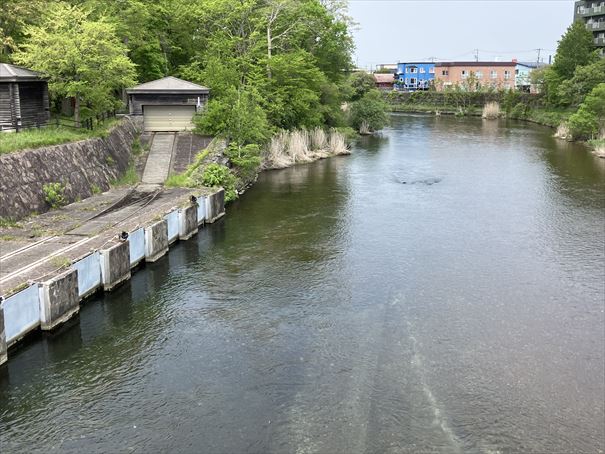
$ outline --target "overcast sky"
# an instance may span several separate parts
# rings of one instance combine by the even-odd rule
[[[369,68],[382,63],[395,63],[399,61],[425,60],[432,57],[442,60],[475,60],[475,49],[479,49],[479,60],[509,60],[516,58],[521,61],[536,61],[537,49],[542,47],[541,56],[547,63],[549,55],[553,55],[559,39],[573,20],[574,0],[360,0],[349,0],[349,13],[358,24],[358,29],[354,33],[356,45],[356,58],[359,66]]]

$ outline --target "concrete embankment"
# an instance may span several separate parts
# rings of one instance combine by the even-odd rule
[[[224,215],[224,189],[167,189],[131,188],[114,190],[36,217],[22,226],[2,229],[2,248],[0,260],[0,293],[2,297],[0,304],[0,365],[7,360],[7,349],[15,345],[29,333],[38,330],[53,330],[78,313],[80,304],[85,298],[98,291],[111,291],[128,279],[141,263],[159,260],[176,240],[185,240],[196,234],[204,225],[215,221]]]
[[[44,185],[51,183],[59,183],[65,188],[64,195],[68,203],[89,197],[98,190],[107,191],[110,186],[110,181],[116,179],[128,168],[131,157],[132,146],[142,127],[141,120],[125,116],[104,138],[96,138],[65,144],[34,149],[0,156],[0,167],[2,174],[0,181],[0,218],[11,219],[20,219],[34,212],[43,213],[50,209],[43,189]]]

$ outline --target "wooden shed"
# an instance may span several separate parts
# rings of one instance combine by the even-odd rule
[[[38,73],[15,65],[0,63],[0,130],[15,130],[23,128],[36,127],[47,124],[50,119],[48,88],[47,81]]]
[[[142,115],[144,119],[144,127],[146,131],[176,131],[189,130],[193,128],[192,119],[194,114],[201,111],[207,103],[210,90],[206,87],[173,77],[166,77],[161,79],[145,83],[127,90],[130,115]]]

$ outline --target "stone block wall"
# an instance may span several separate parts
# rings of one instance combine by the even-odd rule
[[[0,217],[4,218],[19,219],[29,215],[33,212],[41,213],[51,209],[45,199],[43,188],[45,184],[58,182],[64,185],[66,199],[70,203],[78,199],[82,199],[92,196],[94,186],[104,191],[109,189],[109,182],[121,175],[128,167],[131,154],[132,144],[142,128],[141,119],[126,117],[110,131],[106,138],[97,138],[59,145],[39,148],[0,156]]]

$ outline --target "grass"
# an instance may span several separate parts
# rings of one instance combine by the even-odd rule
[[[0,228],[21,228],[21,227],[20,223],[15,220],[11,218],[6,218],[0,217]]]
[[[67,143],[97,137],[107,137],[109,129],[118,123],[119,119],[109,119],[91,131],[83,128],[79,129],[70,128],[65,126],[50,126],[38,129],[30,129],[24,130],[18,133],[0,133],[0,154],[10,153],[22,150]]]
[[[165,182],[164,185],[166,187],[187,187],[191,184],[189,177],[186,172],[179,174],[171,174]]]
[[[133,163],[131,163],[123,175],[118,178],[114,180],[110,183],[112,187],[119,186],[131,186],[135,185],[139,182],[139,178]]]

